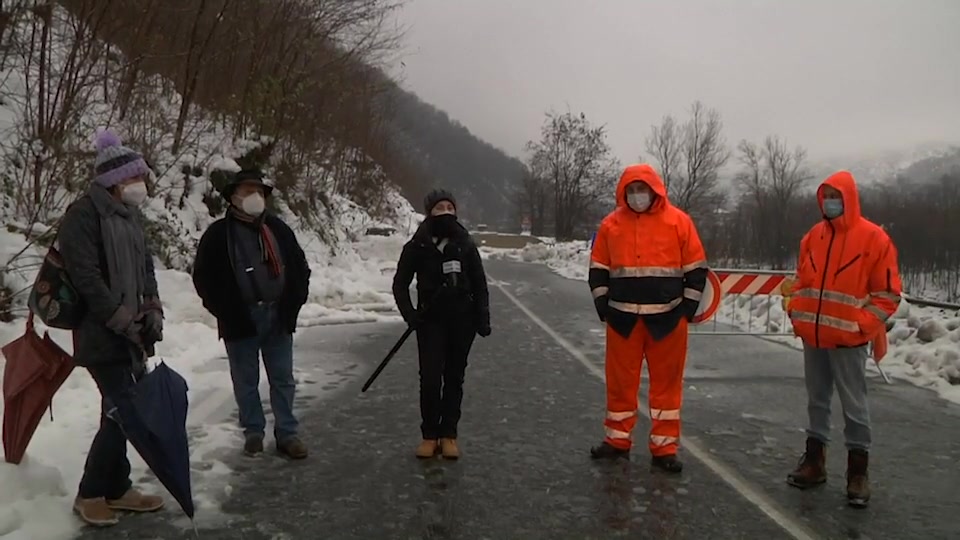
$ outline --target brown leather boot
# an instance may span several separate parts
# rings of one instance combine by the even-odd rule
[[[869,455],[866,450],[861,450],[855,449],[848,452],[848,461],[846,477],[847,479],[847,492],[848,504],[853,507],[860,508],[867,508],[871,493],[868,474],[868,467]]]
[[[460,457],[460,452],[455,438],[442,438],[440,441],[441,451],[443,459],[455,460]]]
[[[308,450],[305,444],[298,436],[293,436],[283,440],[282,442],[277,442],[277,450],[281,455],[294,460],[300,460],[308,457]]]
[[[419,459],[428,459],[433,457],[439,453],[440,447],[437,440],[433,439],[424,439],[419,445],[416,450],[416,457]]]
[[[115,510],[127,511],[140,513],[157,511],[163,508],[164,502],[160,496],[152,495],[146,495],[131,487],[121,498],[114,500],[106,500],[106,504],[110,509]]]
[[[802,457],[796,469],[788,475],[787,482],[793,486],[802,489],[807,489],[825,483],[827,478],[825,462],[825,454],[826,448],[823,442],[809,436],[806,441],[806,450]]]
[[[74,511],[86,524],[97,527],[108,527],[118,524],[119,520],[117,515],[108,505],[104,498],[96,498],[84,499],[76,497],[73,507]]]

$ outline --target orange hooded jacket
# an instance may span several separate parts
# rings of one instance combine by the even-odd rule
[[[885,323],[898,308],[901,297],[901,282],[898,270],[897,252],[889,237],[881,227],[862,217],[858,192],[853,176],[849,172],[840,171],[827,178],[818,189],[817,197],[822,213],[824,185],[840,190],[844,208],[843,214],[833,219],[824,218],[805,235],[800,244],[797,281],[788,308],[795,334],[808,344],[820,348],[852,347],[868,344],[885,332]]]
[[[683,316],[692,317],[698,306],[707,278],[706,256],[698,234],[690,216],[670,203],[664,183],[654,169],[647,163],[628,166],[620,178],[616,191],[617,208],[604,218],[597,233],[591,255],[589,282],[599,312],[616,331],[625,337],[629,336],[639,317],[643,317],[645,324],[655,339],[661,339],[670,333]],[[636,181],[645,182],[656,195],[647,211],[639,213],[627,206],[626,187]]]

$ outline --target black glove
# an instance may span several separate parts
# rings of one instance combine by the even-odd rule
[[[488,309],[477,305],[474,321],[477,329],[477,334],[482,337],[488,337],[491,333],[490,315]]]
[[[606,322],[606,316],[608,312],[609,308],[608,303],[608,295],[603,295],[594,299],[595,307],[598,316],[601,322]]]
[[[680,306],[684,317],[689,321],[687,322],[692,322],[694,318],[699,307],[699,301],[693,300],[688,298],[684,298]]]
[[[490,336],[492,332],[491,326],[488,321],[488,323],[483,324],[479,327],[477,332],[479,336],[485,338]]]
[[[401,313],[402,317],[409,327],[415,330],[423,324],[423,318],[421,313],[417,311],[410,311],[412,312]]]

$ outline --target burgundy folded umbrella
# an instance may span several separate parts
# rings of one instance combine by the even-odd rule
[[[6,462],[16,464],[21,462],[27,447],[46,410],[51,407],[52,397],[74,369],[73,358],[45,333],[41,339],[34,330],[33,313],[28,314],[25,334],[0,349],[6,359],[2,389],[4,402],[2,437]]]

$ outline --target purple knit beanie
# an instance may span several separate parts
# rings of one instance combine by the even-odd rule
[[[95,182],[104,187],[109,189],[128,179],[149,174],[149,168],[140,154],[122,145],[119,137],[110,130],[104,130],[97,134],[96,141],[97,156],[95,163]]]

